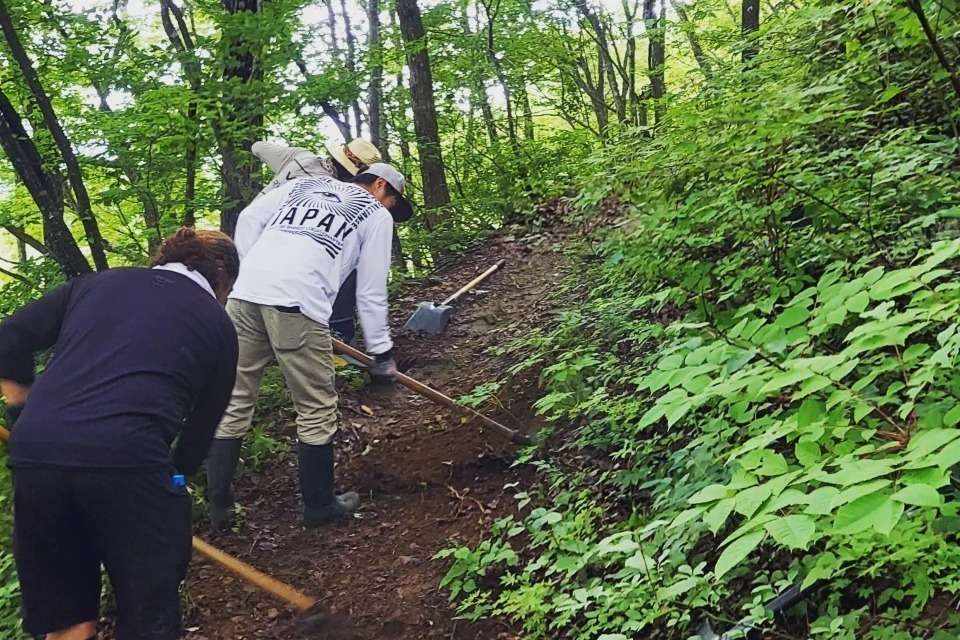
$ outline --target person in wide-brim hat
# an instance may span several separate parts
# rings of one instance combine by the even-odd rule
[[[254,142],[250,151],[269,167],[274,174],[272,179],[258,194],[258,198],[281,186],[290,180],[306,177],[328,176],[343,181],[348,181],[368,167],[381,161],[381,155],[378,149],[368,141],[357,138],[348,143],[330,142],[326,144],[327,155],[319,155],[308,149],[263,141]]]
[[[328,141],[325,145],[327,151],[332,159],[345,169],[350,176],[355,176],[366,170],[369,166],[381,162],[382,158],[378,149],[371,143],[358,137],[347,144],[343,144],[333,141]],[[343,179],[341,176],[334,176]]]

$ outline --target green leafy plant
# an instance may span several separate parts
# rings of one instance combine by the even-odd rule
[[[530,637],[690,637],[705,617],[726,628],[741,620],[776,637],[922,638],[956,632],[957,617],[933,613],[960,594],[956,534],[960,529],[952,470],[960,461],[960,348],[957,216],[960,188],[951,177],[958,145],[952,124],[957,107],[914,13],[905,4],[882,0],[871,3],[803,3],[767,22],[756,66],[717,73],[706,86],[670,104],[670,120],[655,132],[629,132],[585,163],[573,217],[587,225],[598,215],[610,216],[617,224],[580,244],[581,268],[563,296],[572,301],[542,331],[511,347],[521,369],[539,370],[543,392],[534,407],[552,424],[541,448],[523,456],[539,473],[539,485],[517,497],[520,515],[456,557],[457,605],[465,615],[507,615]],[[775,619],[762,605],[791,585],[817,588],[804,614]],[[515,566],[482,559],[505,543],[521,558]],[[930,93],[941,97],[935,108],[920,107]],[[462,587],[470,578],[478,588],[467,596]]]
[[[496,400],[496,395],[503,385],[502,382],[495,381],[481,384],[476,386],[470,393],[461,396],[456,400],[459,404],[476,409]]]
[[[262,471],[266,465],[279,459],[291,451],[288,441],[272,436],[264,427],[254,426],[244,440],[242,460],[245,468],[257,472]]]

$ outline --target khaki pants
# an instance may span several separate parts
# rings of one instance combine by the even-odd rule
[[[329,443],[337,430],[337,401],[330,329],[298,313],[282,312],[271,306],[230,299],[226,309],[236,328],[239,341],[239,356],[236,382],[229,405],[214,437],[220,439],[242,438],[250,429],[264,371],[272,357],[276,358],[292,396],[297,415],[297,432],[300,440],[309,445],[323,445]]]

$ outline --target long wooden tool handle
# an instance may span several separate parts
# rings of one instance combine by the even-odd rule
[[[529,443],[529,437],[515,430],[511,429],[472,409],[459,404],[453,399],[438,391],[402,373],[397,373],[397,382],[411,390],[439,404],[476,418],[489,427],[506,436],[513,441],[524,444]],[[334,350],[342,354],[347,355],[369,367],[374,364],[374,359],[354,348],[334,338],[333,342]]]
[[[192,540],[193,549],[249,583],[258,587],[284,601],[301,611],[306,610],[316,603],[315,599],[302,593],[290,586],[265,574],[236,558],[225,553],[194,536]],[[0,441],[7,442],[10,434],[6,428],[0,426]]]
[[[253,567],[234,557],[225,553],[194,536],[192,542],[194,550],[201,554],[235,575],[286,602],[301,611],[307,610],[316,603],[316,599],[309,596],[284,583],[261,572]]]
[[[465,285],[441,303],[443,305],[449,305],[461,296],[472,289],[505,265],[506,259],[502,259],[494,265]]]

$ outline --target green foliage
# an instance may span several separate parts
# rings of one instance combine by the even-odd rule
[[[725,628],[738,619],[794,637],[867,639],[954,637],[956,617],[936,615],[938,598],[951,599],[960,589],[956,537],[960,521],[951,470],[960,462],[960,292],[957,227],[960,187],[955,179],[957,101],[914,15],[901,3],[883,0],[870,3],[805,2],[765,24],[762,53],[751,70],[730,69],[670,107],[668,123],[654,133],[632,132],[586,162],[576,203],[584,221],[601,213],[616,216],[616,227],[581,246],[585,267],[568,286],[571,304],[549,328],[514,347],[521,368],[539,369],[544,393],[535,406],[552,424],[541,447],[524,455],[542,474],[537,490],[519,495],[520,518],[503,520],[479,547],[449,550],[454,563],[445,581],[464,616],[506,615],[523,628],[526,637],[690,637],[704,617]],[[804,615],[774,621],[762,605],[791,584],[820,588]],[[942,33],[957,29],[956,15],[943,15]]]
[[[290,451],[290,443],[279,431],[292,422],[295,416],[289,391],[286,387],[282,373],[277,365],[272,365],[267,368],[260,386],[260,392],[253,420],[254,426],[244,440],[242,457],[244,470],[259,472],[269,463],[279,459]]]
[[[263,470],[268,463],[278,460],[290,450],[289,443],[272,435],[260,426],[255,426],[244,440],[243,464],[245,468],[258,472]]]
[[[22,632],[20,616],[20,597],[19,584],[16,576],[12,552],[8,548],[0,549],[0,632],[4,637],[11,638],[20,637]]]
[[[0,547],[0,636],[8,638],[20,637],[21,632],[19,584],[16,575],[11,545],[3,543]],[[12,492],[8,489],[12,483],[9,470],[7,466],[7,455],[5,449],[0,449],[0,487],[6,488],[0,492],[0,537],[5,541],[12,540],[13,509]]]
[[[267,423],[273,423],[279,420],[281,412],[291,410],[291,399],[281,371],[278,365],[274,364],[267,367],[261,382],[258,400],[254,418],[254,424]]]
[[[496,399],[496,394],[503,385],[499,382],[488,382],[477,386],[469,393],[461,396],[456,400],[459,404],[476,409]]]

